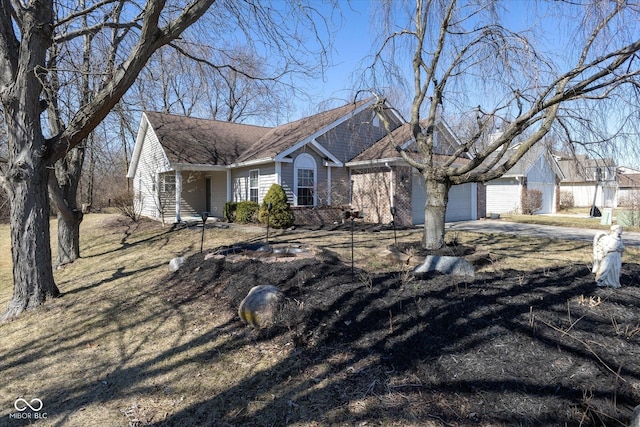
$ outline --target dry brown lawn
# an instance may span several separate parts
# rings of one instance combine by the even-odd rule
[[[0,325],[0,425],[19,426],[14,405],[17,398],[42,400],[39,420],[26,420],[42,425],[65,426],[128,426],[161,425],[176,414],[192,414],[179,420],[181,425],[197,425],[201,419],[248,419],[282,398],[277,394],[289,387],[300,387],[300,396],[327,387],[330,379],[322,372],[349,355],[338,351],[308,368],[305,379],[289,376],[267,391],[252,390],[246,404],[218,418],[200,403],[250,384],[257,376],[266,376],[285,359],[295,359],[298,349],[283,341],[256,341],[240,332],[233,310],[220,311],[201,295],[195,294],[182,305],[163,292],[164,280],[168,285],[167,263],[175,256],[197,254],[200,248],[201,228],[194,227],[172,230],[150,222],[130,223],[116,215],[91,214],[82,223],[81,259],[54,274],[63,297],[48,302],[38,310],[26,313],[15,320]],[[589,265],[591,249],[588,243],[469,233],[456,233],[447,235],[447,240],[489,251],[491,260],[478,269],[481,274],[493,275],[508,271],[511,276],[526,278],[530,271]],[[403,271],[403,267],[379,256],[380,251],[394,242],[392,232],[375,233],[360,231],[353,236],[356,267],[366,274]],[[351,259],[351,234],[343,231],[296,231],[290,232],[271,232],[272,241],[296,240],[334,251],[348,267]],[[214,248],[241,242],[254,242],[264,240],[265,229],[254,227],[211,225],[205,229],[204,248]],[[0,308],[6,307],[12,292],[8,227],[0,226]],[[373,390],[335,410],[357,413],[373,401],[380,402]],[[340,425],[366,421],[370,424],[403,425],[399,421],[366,419],[337,417]],[[397,232],[398,242],[417,242],[422,230],[403,230]],[[279,422],[269,421],[268,425],[326,425],[326,421],[286,422],[281,417]],[[447,425],[435,416],[415,425]],[[382,402],[383,406],[403,405],[402,394],[398,391],[393,402]],[[625,262],[638,259],[638,250],[630,249],[625,254]],[[300,410],[294,400],[283,406]],[[239,333],[241,339],[251,345],[238,345]],[[253,425],[265,425],[258,419],[253,419]],[[181,285],[173,277],[171,287]],[[205,418],[197,410],[209,411]],[[451,401],[439,404],[456,405]]]

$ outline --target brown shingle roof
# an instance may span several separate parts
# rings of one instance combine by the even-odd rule
[[[243,153],[237,160],[237,162],[244,162],[267,158],[272,159],[281,153],[327,126],[355,111],[364,104],[370,102],[371,98],[316,114],[272,129],[265,134]]]
[[[628,174],[618,173],[618,182],[620,187],[640,188],[640,174]]]
[[[352,162],[360,162],[373,161],[381,159],[392,159],[401,158],[401,155],[396,150],[391,142],[391,138],[387,135],[379,140],[373,145],[354,158]],[[444,136],[449,133],[443,129],[441,125],[436,124],[438,131],[442,136],[440,137],[441,143],[434,149],[435,155],[439,158],[451,154],[455,151],[455,141],[449,141],[453,136]],[[392,133],[396,143],[402,145],[409,141],[413,141],[413,136],[411,130],[410,123],[406,123],[395,129]],[[407,152],[417,154],[417,150],[415,142],[411,142],[413,143],[407,148]]]
[[[575,155],[574,157],[562,158],[558,162],[565,177],[564,182],[595,182],[596,177],[595,172],[597,168],[615,167],[615,161],[610,158],[603,158],[592,159],[588,158],[584,155]]]
[[[206,119],[202,119],[156,112],[145,112],[147,119],[163,147],[170,162],[175,163],[222,165],[232,164],[245,150],[271,130],[271,128]]]

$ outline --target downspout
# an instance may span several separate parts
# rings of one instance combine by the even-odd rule
[[[394,172],[392,167],[387,163],[385,163],[385,166],[389,169],[390,175],[390,182],[389,186],[390,196],[390,208],[395,208],[394,202],[395,196],[395,192],[394,194],[395,189],[394,184]]]

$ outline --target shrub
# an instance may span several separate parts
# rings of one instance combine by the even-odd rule
[[[237,204],[239,203],[235,202],[228,202],[226,203],[225,203],[223,215],[228,222],[235,222],[236,218]]]
[[[563,191],[561,192],[560,193],[560,206],[559,206],[561,210],[564,210],[572,208],[575,206],[574,197],[572,193],[567,191]]]
[[[242,201],[237,203],[237,206],[235,214],[235,221],[240,224],[244,224],[249,223],[256,222],[256,215],[259,209],[259,206],[257,202],[247,201]]]
[[[524,191],[522,199],[522,210],[523,214],[528,215],[532,215],[541,209],[543,200],[542,191],[533,189],[528,189]]]
[[[142,200],[134,200],[134,196],[132,192],[128,191],[122,191],[113,197],[112,203],[116,210],[121,214],[135,222],[139,220],[141,216]]]
[[[294,218],[284,190],[279,184],[273,184],[268,191],[265,196],[259,212],[259,221],[264,224],[266,224],[268,218],[270,226],[276,228],[286,228],[292,226],[294,222]],[[272,207],[270,213],[268,210],[268,204],[271,203]]]

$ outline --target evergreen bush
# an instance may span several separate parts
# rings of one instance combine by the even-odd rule
[[[265,195],[264,199],[259,211],[259,221],[266,225],[268,217],[269,221],[269,226],[276,228],[286,228],[292,226],[294,222],[294,217],[286,196],[284,189],[279,184],[273,184]],[[271,212],[268,211],[268,204],[271,203]]]
[[[257,202],[247,201],[242,201],[237,203],[237,206],[235,214],[235,221],[239,224],[244,224],[256,222],[256,215],[259,209],[259,205]]]
[[[223,214],[228,223],[235,222],[236,216],[237,206],[237,202],[227,202],[226,204],[225,202],[224,210]]]

